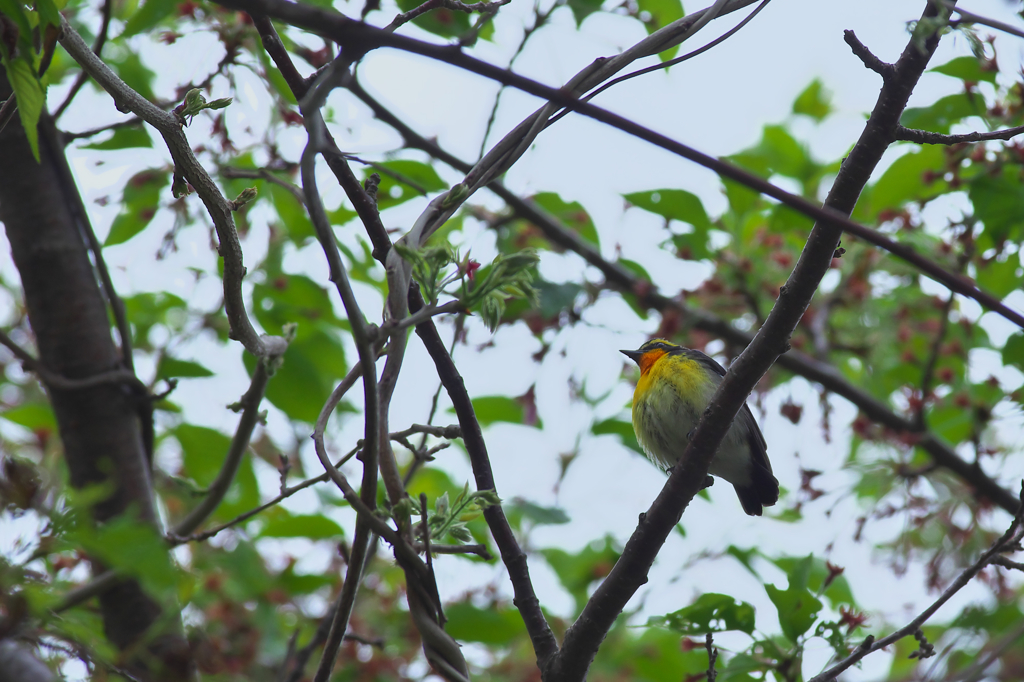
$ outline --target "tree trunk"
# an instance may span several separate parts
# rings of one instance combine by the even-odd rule
[[[99,286],[84,236],[87,220],[54,125],[45,113],[39,125],[40,164],[34,159],[17,115],[0,135],[0,213],[22,281],[29,320],[34,331],[40,363],[48,372],[63,378],[81,380],[124,368],[112,338],[106,303]],[[78,488],[110,481],[113,493],[93,506],[93,518],[98,524],[127,512],[156,527],[157,523],[139,417],[140,399],[127,382],[115,381],[72,390],[47,385],[73,486]],[[137,581],[124,579],[99,595],[106,636],[121,650],[134,648],[126,667],[142,680],[176,681],[194,678],[193,666],[178,616],[161,618],[162,606],[144,593]],[[8,81],[0,72],[0,100],[10,96]],[[158,633],[146,632],[160,618],[162,622]],[[105,568],[94,560],[94,574]]]

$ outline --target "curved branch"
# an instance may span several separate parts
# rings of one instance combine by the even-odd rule
[[[1009,140],[1018,135],[1024,133],[1024,126],[988,132],[975,132],[963,134],[944,134],[908,128],[901,125],[896,128],[895,136],[896,140],[913,142],[920,144],[932,144],[951,145],[986,141]]]
[[[92,51],[98,58],[107,39],[112,15],[112,10],[113,0],[104,0],[101,11],[102,17],[101,26],[93,45]],[[76,79],[65,98],[54,113],[53,116],[54,121],[58,120],[66,110],[88,78],[88,73],[83,69]]]
[[[179,522],[175,526],[170,535],[177,537],[187,536],[200,526],[216,509],[227,493],[248,448],[254,428],[259,419],[259,409],[270,375],[263,359],[257,363],[249,388],[239,402],[243,409],[241,417],[220,471],[201,502]]]
[[[947,588],[940,597],[906,625],[882,639],[876,640],[870,637],[847,658],[823,672],[811,678],[808,682],[833,682],[840,674],[854,665],[866,656],[918,631],[925,622],[943,605],[974,578],[980,571],[1000,558],[1000,554],[1014,548],[1024,536],[1024,484],[1019,498],[1020,509],[1007,530],[978,560],[959,575]]]
[[[514,602],[521,614],[533,644],[539,667],[543,670],[558,652],[558,644],[542,611],[531,581],[526,555],[520,547],[500,506],[488,506],[483,513],[500,552],[514,589]],[[416,332],[434,363],[439,377],[452,402],[458,418],[466,450],[469,455],[478,491],[491,490],[497,492],[484,439],[465,385],[433,322],[428,320],[416,326]],[[409,308],[414,313],[424,305],[417,286],[410,290]]]
[[[228,202],[194,155],[177,117],[158,108],[129,87],[93,53],[63,17],[60,43],[91,77],[112,96],[119,111],[134,113],[158,130],[164,139],[176,166],[195,189],[209,212],[219,239],[219,253],[224,263],[224,287],[225,307],[233,336],[258,358],[280,356],[287,345],[280,337],[260,336],[252,325],[245,310],[241,289],[242,280],[245,274],[241,249]]]

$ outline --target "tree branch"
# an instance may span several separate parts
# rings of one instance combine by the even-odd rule
[[[9,638],[0,640],[0,682],[56,682],[57,678],[47,666],[43,663],[26,647]]]
[[[93,45],[92,51],[98,58],[107,39],[112,15],[113,0],[104,0],[101,11],[102,19],[100,28]],[[66,110],[89,77],[88,73],[84,69],[78,76],[62,102],[53,115],[54,121],[58,120]]]
[[[92,52],[73,28],[62,18],[62,33],[60,43],[91,77],[112,96],[119,111],[134,113],[158,130],[163,137],[177,168],[195,189],[209,212],[219,239],[219,253],[224,263],[224,286],[225,308],[233,335],[257,358],[280,356],[284,351],[287,343],[279,337],[259,336],[246,313],[241,292],[241,283],[245,274],[242,253],[228,202],[195,157],[177,117],[158,108],[129,87]]]
[[[170,535],[178,537],[188,536],[204,522],[218,507],[226,494],[248,449],[253,431],[260,418],[259,408],[270,376],[270,371],[266,365],[268,361],[261,359],[257,363],[249,388],[238,403],[242,408],[242,414],[220,471],[201,502],[181,520],[175,526]]]
[[[500,506],[495,505],[485,509],[483,513],[500,552],[514,589],[514,602],[521,614],[534,647],[539,666],[542,671],[558,651],[558,644],[542,611],[531,581],[526,555],[520,547]],[[465,385],[434,324],[429,320],[417,325],[416,332],[434,363],[439,377],[453,403],[463,435],[463,441],[470,458],[478,491],[491,490],[497,492],[484,439]],[[416,286],[410,292],[409,309],[415,312],[424,305]]]
[[[1018,37],[1024,38],[1024,31],[1011,25],[996,20],[990,19],[956,7],[954,2],[950,2],[946,0],[929,0],[939,4],[951,11],[957,13],[965,23],[978,24],[985,25]]]
[[[943,134],[908,128],[898,125],[895,132],[895,140],[906,141],[922,144],[930,144],[953,145],[964,143],[1001,140],[1009,140],[1018,135],[1024,133],[1024,126],[989,132],[976,132],[961,134]]]
[[[896,73],[893,65],[885,62],[876,56],[860,41],[852,30],[846,30],[844,33],[844,40],[851,48],[853,52],[864,64],[869,69],[877,73],[885,80],[889,79]]]
[[[884,648],[907,636],[917,632],[920,628],[936,611],[974,578],[980,571],[1000,557],[1001,553],[1015,546],[1024,536],[1024,506],[1021,506],[1021,510],[1014,518],[1006,532],[971,566],[961,573],[947,588],[940,597],[906,625],[880,640],[867,641],[844,660],[812,678],[807,682],[832,682],[843,672],[857,663],[869,654]],[[1022,485],[1020,502],[1024,505],[1024,486]]]

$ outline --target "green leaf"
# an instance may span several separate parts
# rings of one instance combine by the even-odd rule
[[[277,582],[286,593],[292,595],[306,595],[315,592],[323,587],[331,585],[335,579],[331,576],[316,574],[298,574],[294,572],[294,565],[289,564],[277,577]]]
[[[265,55],[265,51],[259,50],[263,64],[265,77],[275,91],[288,103],[292,105],[297,105],[297,101],[287,81],[277,67],[273,65]]]
[[[957,405],[948,404],[935,407],[927,411],[927,421],[935,433],[951,443],[956,444],[967,441],[973,432],[974,428],[974,415],[970,408],[961,407]]]
[[[198,484],[204,487],[209,485],[215,480],[232,440],[226,435],[213,429],[183,423],[172,432],[183,449],[183,464],[185,472]]]
[[[1014,365],[1019,369],[1024,370],[1024,333],[1018,332],[1007,338],[1002,351],[1002,361],[1004,365]]]
[[[168,596],[175,593],[179,578],[179,573],[172,563],[166,542],[157,530],[148,523],[141,522],[126,514],[113,519],[98,527],[83,524],[71,535],[90,555],[102,560],[106,565],[124,574],[138,578],[151,594]]]
[[[121,38],[129,37],[149,30],[176,11],[180,0],[145,0],[144,4],[129,17],[121,34]]]
[[[104,57],[108,64],[112,66],[122,80],[130,87],[146,99],[152,101],[156,99],[152,88],[152,84],[155,74],[144,65],[136,52],[127,50],[115,57]]]
[[[335,335],[314,328],[309,334],[300,334],[288,347],[284,355],[284,362],[268,383],[266,397],[273,405],[280,409],[291,419],[311,424],[315,422],[334,387],[335,382],[344,376],[347,370],[343,347]],[[248,353],[242,357],[250,374],[254,371],[256,360]],[[352,409],[343,402],[339,409]]]
[[[19,58],[12,61],[5,59],[4,64],[7,71],[7,77],[17,98],[17,106],[20,120],[35,159],[38,163],[40,159],[38,143],[38,123],[45,100],[45,94],[44,89],[31,65],[23,59]]]
[[[264,558],[258,553],[251,542],[241,540],[232,551],[200,552],[193,559],[194,564],[193,569],[201,574],[215,575],[219,574],[227,577],[218,591],[223,593],[223,597],[229,600],[240,602],[261,599],[267,590],[272,587],[273,581],[267,570]]]
[[[537,525],[559,525],[567,523],[571,520],[568,514],[561,507],[545,507],[521,498],[516,498],[504,506],[504,510],[511,523],[514,519],[513,525],[518,526],[522,520],[528,520]]]
[[[568,0],[567,3],[572,12],[578,29],[585,19],[591,14],[600,11],[603,0]]]
[[[170,433],[179,443],[182,449],[183,472],[190,477],[201,487],[208,487],[216,478],[226,457],[231,441],[227,435],[213,429],[187,424],[181,424]],[[215,519],[228,520],[259,505],[259,491],[249,456],[244,455],[226,496],[214,514]]]
[[[823,605],[806,587],[790,587],[784,591],[770,584],[765,584],[765,589],[778,612],[778,616],[782,630],[786,637],[794,643],[799,643],[800,637],[810,629]]]
[[[700,199],[695,195],[687,191],[678,189],[660,189],[623,195],[624,199],[634,206],[661,216],[669,220],[676,220],[689,224],[697,231],[705,233],[711,228],[712,224],[706,212]]]
[[[840,574],[834,574],[825,560],[810,555],[806,557],[779,557],[772,559],[772,563],[785,572],[789,578],[791,586],[805,587],[815,594],[823,594],[829,601],[832,606],[847,605],[856,606],[850,586],[844,575]],[[831,578],[826,588],[825,583]]]
[[[905,154],[894,161],[874,186],[871,196],[873,217],[885,209],[898,209],[907,202],[938,194],[945,190],[948,185],[944,180],[938,180],[929,184],[926,180],[929,173],[939,178],[942,174],[945,163],[943,147],[936,145],[925,145],[917,151]]]
[[[200,364],[192,361],[182,360],[165,355],[162,356],[158,365],[156,376],[161,379],[176,378],[197,378],[214,376],[214,373]]]
[[[556,317],[564,311],[572,310],[578,295],[584,292],[583,287],[573,281],[559,284],[552,283],[545,280],[538,280],[533,283],[538,295],[538,304],[537,308],[544,319],[551,319]]]
[[[60,15],[59,10],[54,0],[36,0],[36,8],[40,18],[43,23],[56,27],[60,27]]]
[[[344,536],[344,532],[340,525],[323,515],[294,515],[279,507],[275,507],[272,514],[267,514],[267,521],[258,536],[266,538],[294,538],[299,537],[314,540],[324,540],[340,538]]]
[[[591,428],[591,432],[595,435],[618,435],[623,445],[641,454],[644,454],[637,440],[634,429],[631,423],[621,420],[610,418],[594,424]]]
[[[1013,239],[1017,241],[1024,225],[1024,188],[1017,177],[1015,169],[1008,168],[1001,174],[993,176],[988,174],[980,175],[971,182],[968,194],[974,208],[974,216],[984,224],[983,236],[985,240],[978,246],[983,249],[997,245],[1007,239]]]
[[[23,39],[32,35],[32,27],[24,8],[24,4],[18,0],[0,0],[0,13],[12,19],[18,27],[20,35]],[[5,58],[4,66],[9,68],[9,65]],[[7,53],[4,51],[5,57]]]
[[[445,615],[448,620],[445,629],[451,636],[460,641],[476,642],[496,646],[506,646],[526,636],[525,626],[522,618],[517,609],[494,605],[488,608],[479,608],[467,602],[459,602],[445,607]]]
[[[315,229],[309,217],[304,205],[300,203],[294,195],[283,187],[274,183],[262,183],[261,192],[268,192],[280,219],[281,227],[286,231],[289,239],[298,246],[303,246],[309,240],[315,236]]]
[[[646,30],[650,34],[679,19],[684,16],[683,4],[678,0],[638,0],[637,6]],[[680,45],[676,45],[658,54],[662,62],[673,58],[678,51]]]
[[[1021,262],[1019,252],[1007,255],[1005,261],[992,260],[977,269],[976,280],[979,285],[999,298],[1003,298],[1013,291],[1021,288],[1022,283],[1020,275]]]
[[[666,627],[684,635],[705,635],[710,632],[740,631],[751,635],[755,626],[755,608],[746,602],[738,602],[731,596],[713,593],[704,593],[691,605],[667,615],[649,618],[647,625]]]
[[[951,126],[969,117],[984,114],[984,100],[977,95],[972,96],[965,93],[960,93],[941,98],[928,107],[906,109],[901,117],[900,122],[904,127],[940,133],[949,133]]]
[[[731,212],[739,219],[743,217],[753,209],[758,203],[760,199],[760,195],[755,191],[738,182],[723,178],[721,179]],[[732,160],[729,156],[725,160]]]
[[[799,94],[793,104],[792,110],[794,114],[809,116],[819,123],[832,112],[831,99],[831,93],[826,90],[819,79],[815,79],[812,83]]]
[[[472,402],[477,419],[481,426],[486,426],[498,422],[504,422],[518,424],[524,424],[524,409],[521,403],[513,398],[502,396],[487,396],[473,399]],[[450,411],[454,413],[453,407]]]
[[[152,348],[148,338],[151,330],[158,325],[166,326],[169,331],[178,331],[188,318],[187,305],[182,298],[166,292],[143,292],[123,299],[128,319],[133,328],[133,346],[140,349],[151,350]]]
[[[367,170],[366,177],[376,171],[382,178],[377,193],[378,206],[381,210],[395,206],[416,197],[448,189],[447,183],[442,180],[432,165],[412,160],[400,159],[377,164],[390,172],[373,168]]]
[[[267,282],[254,285],[253,298],[256,318],[264,329],[270,334],[283,334],[285,324],[299,323],[295,338],[299,340],[331,328],[347,328],[347,324],[337,318],[329,295],[324,287],[304,275],[271,272],[273,268],[267,267],[268,273],[272,278]]]
[[[152,147],[152,140],[144,126],[127,126],[115,130],[112,136],[105,140],[81,146],[82,149],[106,150],[115,150],[129,148]]]
[[[445,38],[457,38],[468,32],[471,27],[471,21],[468,13],[453,10],[442,7],[427,12],[412,20],[413,24],[426,31]],[[419,0],[398,0],[397,4],[402,11],[406,12],[422,4]]]
[[[0,414],[3,419],[19,425],[34,431],[47,431],[54,434],[57,430],[57,423],[51,406],[47,403],[24,403]]]
[[[972,83],[984,82],[995,83],[998,69],[983,69],[981,62],[975,56],[963,56],[954,59],[942,65],[930,69],[931,72],[939,73]]]
[[[142,231],[151,221],[159,207],[161,191],[168,181],[168,175],[166,171],[155,169],[151,169],[138,173],[128,180],[123,193],[122,210],[114,220],[103,247],[115,246],[127,241]]]
[[[594,542],[585,547],[577,553],[573,554],[559,548],[542,549],[540,552],[557,575],[562,585],[575,598],[577,610],[581,609],[586,602],[588,588],[593,582],[604,578],[618,559],[621,553],[612,537],[606,536],[602,543]]]
[[[599,248],[599,238],[593,221],[582,205],[578,202],[565,202],[557,193],[549,192],[536,194],[532,199],[536,204],[558,219],[566,226],[576,232],[586,241]]]

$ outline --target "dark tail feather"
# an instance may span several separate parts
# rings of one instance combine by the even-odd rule
[[[773,506],[779,499],[779,483],[770,470],[756,463],[752,468],[752,482],[750,486],[744,487],[735,486],[737,494],[745,513],[752,516],[761,516],[763,512],[763,506]]]

